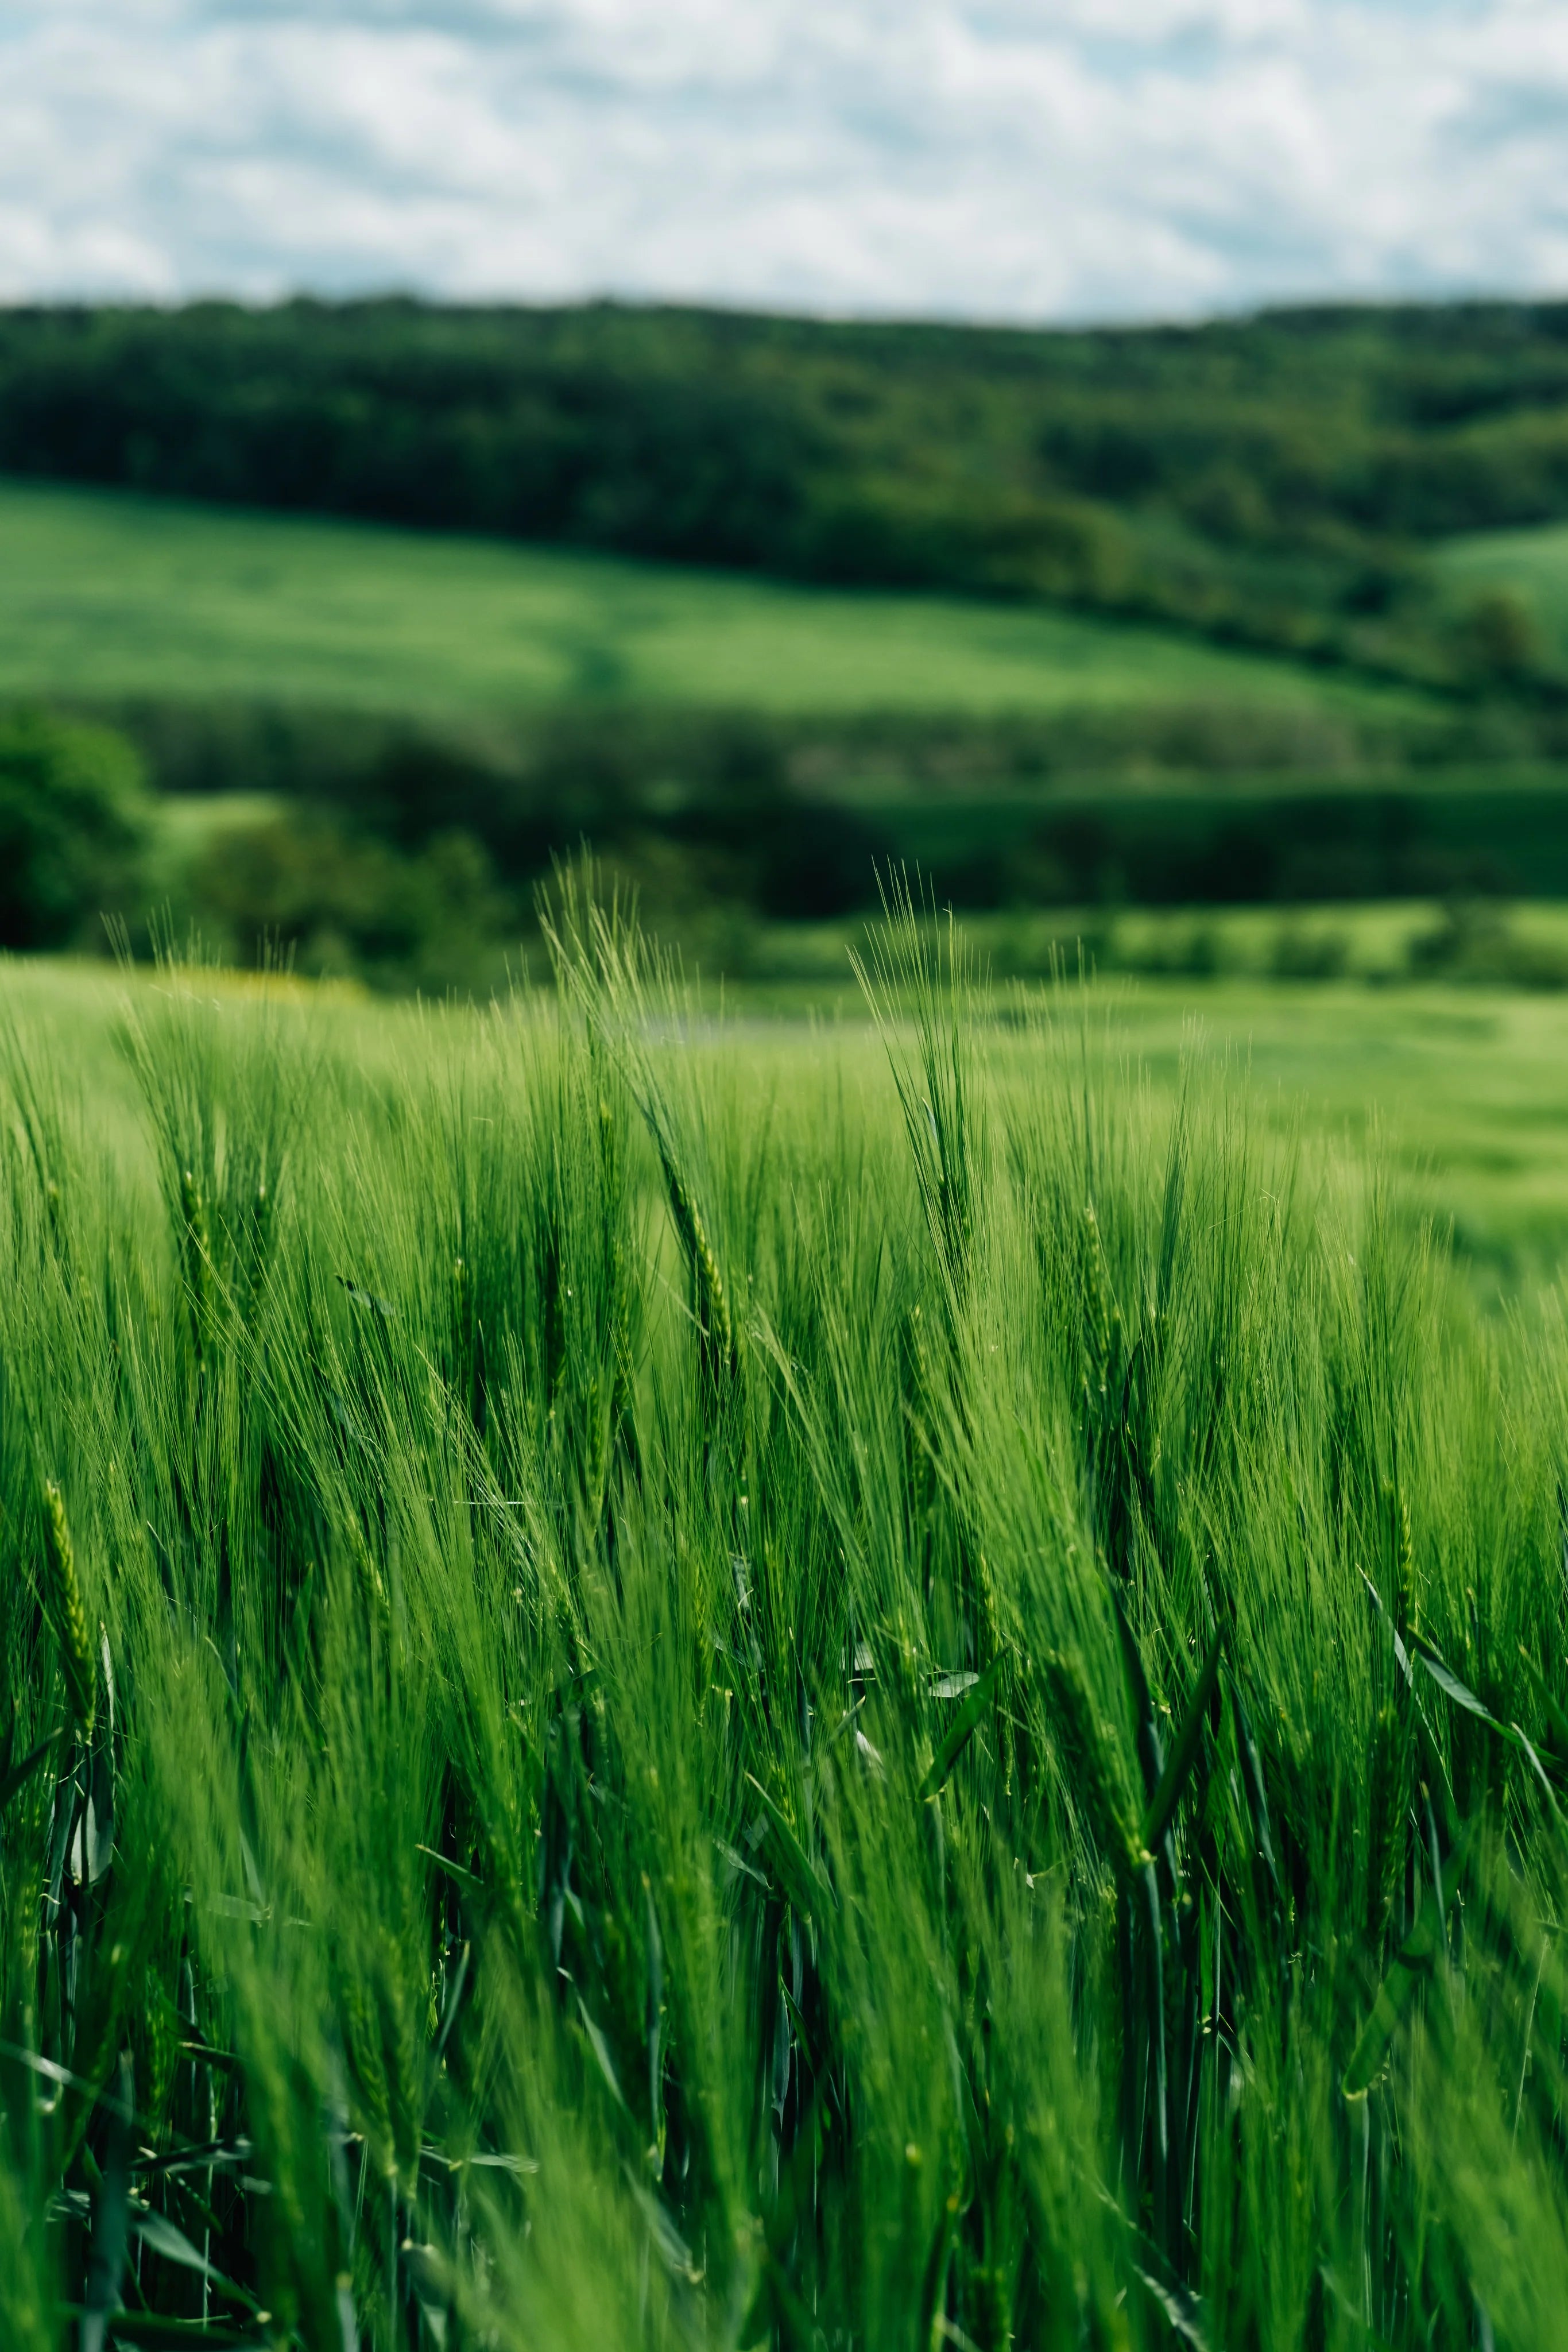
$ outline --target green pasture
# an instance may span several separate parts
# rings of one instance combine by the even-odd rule
[[[390,711],[500,713],[564,704],[625,702],[788,712],[1047,713],[1067,708],[1217,702],[1371,713],[1411,708],[1410,700],[1276,660],[1229,653],[1170,632],[996,603],[788,587],[749,577],[507,545],[502,541],[234,511],[122,494],[10,484],[0,485],[0,697],[246,698]]]

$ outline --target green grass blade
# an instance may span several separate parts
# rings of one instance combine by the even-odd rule
[[[921,1782],[918,1793],[922,1800],[929,1800],[944,1787],[957,1760],[987,1713],[998,1682],[1003,1662],[999,1655],[967,1692]]]
[[[780,1808],[756,1776],[747,1771],[747,1778],[761,1806],[767,1841],[783,1893],[801,1917],[810,1921],[822,1916],[829,1906],[830,1897],[821,1878],[803,1849],[793,1828]]]
[[[1541,1669],[1523,1643],[1519,1643],[1519,1654],[1540,1700],[1551,1734],[1553,1757],[1568,1770],[1568,1710],[1564,1710],[1554,1696]]]
[[[274,2335],[245,2331],[232,2326],[194,2319],[188,2320],[120,2309],[111,2314],[108,2323],[110,2334],[114,2342],[145,2347],[145,2352],[248,2352],[248,2347],[256,2347],[256,2352],[264,2352],[277,2341]],[[86,2315],[83,2305],[65,2304],[56,2307],[60,2320],[78,2322]]]
[[[1167,1832],[1197,1756],[1205,1718],[1218,1685],[1222,1646],[1220,1634],[1217,1632],[1210,1643],[1184,1718],[1160,1780],[1140,1826],[1140,1838],[1145,1853],[1155,1853]]]
[[[1448,1668],[1432,1643],[1420,1634],[1414,1633],[1409,1635],[1410,1645],[1431,1678],[1456,1705],[1500,1732],[1504,1728],[1471,1689]]]
[[[0,1811],[9,1804],[66,1735],[62,1727],[46,1736],[19,1763],[13,1766],[0,1781]]]
[[[1144,1777],[1145,1805],[1153,1799],[1164,1769],[1163,1745],[1145,1669],[1121,1591],[1113,1579],[1110,1589],[1124,1674],[1137,1725],[1139,1756]]]
[[[1227,1678],[1233,1708],[1242,1766],[1242,1775],[1258,1852],[1261,1854],[1277,1890],[1279,1885],[1279,1870],[1272,1841],[1261,1763],[1242,1697],[1233,1675]]]
[[[1448,1913],[1457,1898],[1475,1834],[1474,1822],[1464,1828],[1444,1867],[1441,1906],[1435,1889],[1428,1886],[1420,1913],[1384,1978],[1342,2081],[1346,2098],[1363,2096],[1375,2079],[1419,1984],[1430,1974],[1446,1944]]]

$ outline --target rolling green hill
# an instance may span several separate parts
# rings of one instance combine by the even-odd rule
[[[1010,604],[902,593],[821,590],[682,567],[340,521],[238,512],[128,494],[0,483],[0,695],[262,699],[382,711],[497,713],[585,703],[658,704],[776,713],[1051,713],[1069,708],[1215,703],[1366,716],[1416,708],[1416,697],[1145,625]]]

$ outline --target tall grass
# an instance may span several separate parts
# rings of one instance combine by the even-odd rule
[[[881,1042],[820,1034],[786,1051],[701,1013],[622,916],[569,887],[555,919],[556,996],[406,1027],[397,1057],[177,961],[126,991],[120,1062],[143,1107],[136,1150],[68,1077],[69,1034],[16,1003],[10,1027],[0,1324],[0,2334],[6,2344],[597,2347],[1553,2346],[1568,2312],[1563,1905],[1568,1865],[1568,1331],[1485,1323],[1373,1169],[1260,1146],[1233,1098],[1195,1072],[1178,1117],[1161,1119],[1071,1003],[991,1023],[947,947],[895,902],[864,963]]]

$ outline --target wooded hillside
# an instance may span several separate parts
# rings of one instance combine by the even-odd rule
[[[1193,328],[1046,331],[829,323],[671,309],[451,310],[389,299],[335,306],[297,300],[271,310],[14,310],[0,314],[0,470],[261,506],[349,514],[585,545],[813,580],[937,587],[1161,617],[1218,636],[1471,689],[1552,692],[1556,679],[1522,605],[1496,593],[1458,604],[1426,567],[1427,546],[1448,534],[1568,516],[1568,303],[1295,310]]]

